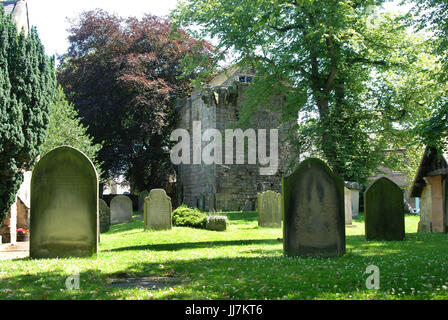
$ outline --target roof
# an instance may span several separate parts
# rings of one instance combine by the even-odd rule
[[[210,81],[207,85],[209,87],[229,86],[233,85],[233,81],[238,81],[238,77],[241,75],[247,75],[254,76],[255,74],[256,73],[248,68],[244,68],[237,65],[233,65],[221,72]]]
[[[427,146],[424,153],[415,177],[414,181],[412,185],[411,193],[411,197],[420,197],[423,190],[426,185],[424,178],[428,176],[447,175],[448,173],[448,164],[447,160],[448,158],[445,152],[441,157],[435,148]]]

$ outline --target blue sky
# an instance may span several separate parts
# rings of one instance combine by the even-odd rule
[[[30,23],[37,27],[41,39],[46,48],[47,54],[51,55],[64,53],[68,46],[67,38],[68,34],[66,30],[69,26],[68,18],[76,18],[82,11],[100,8],[123,17],[134,16],[139,17],[147,13],[161,16],[168,15],[169,11],[175,8],[177,0],[76,0],[72,1],[64,0],[28,0]],[[396,10],[398,1],[385,4],[386,10]]]

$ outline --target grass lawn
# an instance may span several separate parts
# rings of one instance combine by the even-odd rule
[[[174,228],[169,231],[143,232],[143,221],[113,226],[109,232],[101,235],[100,249],[97,257],[81,259],[55,259],[0,261],[0,299],[448,299],[448,234],[416,234],[418,216],[406,216],[406,240],[401,242],[365,242],[363,218],[355,220],[352,227],[347,227],[347,254],[340,258],[287,258],[283,256],[282,243],[277,239],[282,237],[281,229],[258,228],[256,212],[227,212],[231,224],[226,232],[217,232],[187,228]],[[110,287],[110,280],[154,276],[173,276],[176,282],[156,290]],[[368,265],[377,265],[380,271],[380,287],[378,291],[366,289],[365,283],[368,276],[364,273]],[[80,275],[80,290],[68,290],[65,285],[66,279],[77,271]]]

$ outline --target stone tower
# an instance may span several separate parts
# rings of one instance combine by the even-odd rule
[[[28,6],[26,0],[0,0],[0,5],[2,5],[6,14],[11,14],[13,19],[16,23],[19,31],[24,28],[26,35],[30,29],[28,11]]]
[[[245,164],[182,164],[177,167],[177,196],[178,204],[184,204],[204,210],[212,210],[235,211],[241,210],[248,211],[255,210],[255,204],[258,193],[270,190],[281,193],[281,179],[287,170],[291,153],[288,146],[284,141],[287,133],[285,127],[280,126],[280,113],[261,109],[253,114],[253,123],[251,127],[256,130],[261,129],[266,129],[268,138],[267,150],[269,150],[269,129],[279,129],[278,138],[279,145],[278,156],[278,171],[273,175],[260,175],[260,164],[248,164],[246,153],[245,158]],[[189,97],[180,103],[178,107],[178,121],[177,128],[186,129],[190,134],[190,152],[193,153],[193,122],[201,121],[202,133],[208,129],[216,129],[224,135],[225,129],[234,129],[238,120],[245,89],[249,86],[256,76],[255,72],[237,67],[231,67],[225,72],[217,76],[202,90],[197,90]],[[275,98],[273,105],[278,106],[282,103],[280,98]],[[209,142],[202,142],[203,149]]]

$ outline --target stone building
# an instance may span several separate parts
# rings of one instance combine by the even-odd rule
[[[287,170],[291,153],[285,140],[287,127],[280,126],[279,113],[275,111],[266,111],[264,107],[262,111],[256,111],[253,116],[253,129],[266,129],[267,141],[266,150],[270,150],[270,129],[279,129],[278,134],[279,147],[278,152],[278,169],[274,175],[261,175],[259,169],[264,165],[260,165],[257,157],[257,164],[248,164],[248,151],[246,146],[244,164],[237,164],[229,165],[216,163],[212,164],[180,164],[177,168],[177,199],[179,204],[184,204],[206,210],[223,210],[227,211],[242,210],[254,210],[257,194],[269,190],[281,193],[281,179]],[[200,121],[202,133],[207,129],[218,129],[224,135],[225,129],[234,129],[238,120],[245,89],[250,85],[256,75],[251,71],[236,67],[232,67],[209,82],[205,89],[196,91],[188,98],[181,102],[178,108],[178,128],[186,129],[190,134],[190,150],[193,154],[193,123]],[[272,109],[281,105],[282,101],[279,97],[272,101]],[[202,142],[202,149],[211,142]],[[223,160],[225,157],[224,142],[223,145]],[[244,131],[248,128],[240,128]]]
[[[440,155],[435,148],[426,147],[425,151],[418,170],[412,186],[411,197],[420,198],[420,220],[418,228],[418,232],[443,232],[448,233],[448,210],[447,206],[448,196],[448,170],[447,155]]]
[[[16,23],[19,30],[24,29],[27,34],[30,28],[29,21],[28,8],[27,1],[23,0],[0,0],[0,5],[2,5],[6,14],[11,14],[13,19]]]

